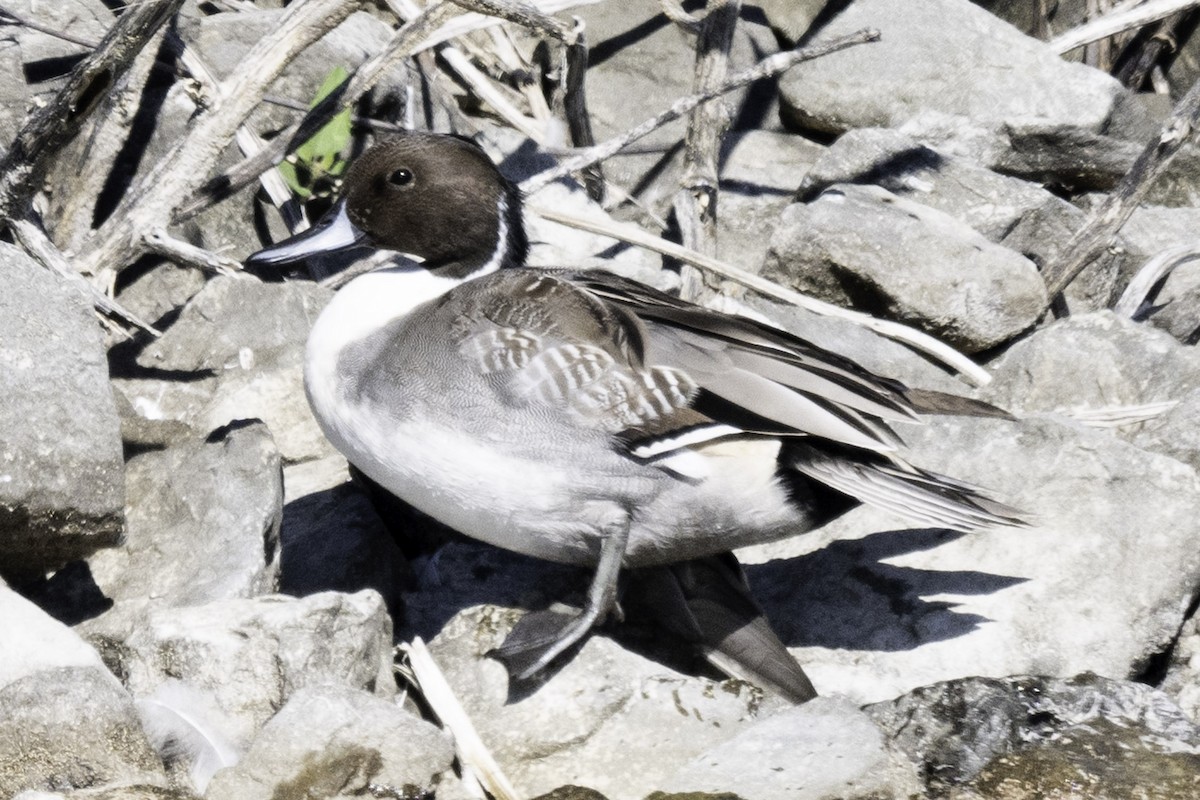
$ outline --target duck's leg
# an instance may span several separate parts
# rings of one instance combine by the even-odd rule
[[[510,673],[519,680],[527,679],[546,667],[551,661],[585,636],[590,629],[614,606],[618,579],[629,537],[629,525],[627,521],[603,536],[599,560],[581,612],[568,613],[552,610],[532,612],[523,617],[501,646],[489,653],[503,662]]]

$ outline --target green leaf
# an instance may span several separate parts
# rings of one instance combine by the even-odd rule
[[[306,199],[312,196],[315,185],[323,180],[341,175],[347,165],[342,155],[350,143],[352,131],[350,108],[345,108],[340,112],[295,151],[293,157],[294,163],[285,162],[279,165],[280,171],[289,187],[299,196]],[[349,74],[343,67],[337,66],[328,74],[310,105],[311,109],[342,84]]]

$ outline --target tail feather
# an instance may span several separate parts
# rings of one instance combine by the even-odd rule
[[[859,454],[852,458],[802,443],[793,443],[789,448],[790,466],[802,474],[866,504],[878,507],[917,523],[961,531],[969,531],[992,526],[1024,526],[1028,525],[1023,512],[987,496],[979,488],[954,479],[880,457],[865,459]]]
[[[806,674],[774,632],[751,594],[743,572],[732,552],[723,554],[660,566],[631,570],[629,576],[636,584],[644,606],[662,626],[700,647],[709,663],[727,675],[752,683],[800,705],[818,695]]]

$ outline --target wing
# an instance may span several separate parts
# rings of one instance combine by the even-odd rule
[[[719,422],[745,430],[784,435],[808,435],[878,452],[893,450],[899,441],[887,423],[917,418],[901,385],[873,374],[854,363],[791,334],[753,320],[708,310],[608,273],[590,272],[573,274],[572,281],[608,302],[637,316],[647,330],[647,358],[653,363],[667,363],[687,374],[700,387],[692,406]]]
[[[612,433],[636,458],[651,459],[711,439],[748,431],[790,436],[812,436],[877,452],[893,450],[898,440],[886,423],[916,416],[896,385],[790,334],[747,319],[710,311],[609,273],[513,271],[478,294],[456,327],[459,351],[482,373],[498,377],[511,402],[536,402],[567,409],[583,423]]]
[[[515,404],[538,403],[568,411],[581,424],[613,434],[621,441],[633,441],[670,432],[674,436],[690,428],[711,426],[714,421],[691,407],[699,388],[686,372],[671,365],[647,362],[647,329],[634,313],[556,275],[530,269],[502,272],[482,291],[477,291],[456,320],[454,332],[460,354],[482,374],[494,377],[507,400]]]

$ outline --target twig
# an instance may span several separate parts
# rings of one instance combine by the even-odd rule
[[[1136,46],[1136,52],[1122,53],[1124,61],[1114,75],[1122,84],[1134,91],[1138,91],[1145,82],[1151,71],[1158,63],[1163,51],[1174,52],[1178,46],[1176,31],[1190,14],[1181,12],[1164,19],[1153,34],[1147,37],[1136,36],[1126,50],[1131,52]]]
[[[398,648],[407,655],[411,669],[419,689],[432,710],[452,735],[460,763],[471,771],[495,800],[516,800],[520,797],[480,738],[472,722],[422,640],[418,637]]]
[[[1197,80],[1177,105],[1158,136],[1148,143],[1131,168],[1101,205],[1093,211],[1085,224],[1078,229],[1062,250],[1058,258],[1043,270],[1049,300],[1053,301],[1080,272],[1106,249],[1119,230],[1140,203],[1156,180],[1162,175],[1182,146],[1192,138],[1200,118],[1200,80]]]
[[[128,8],[108,31],[99,46],[73,69],[64,85],[49,104],[31,117],[21,129],[0,163],[0,224],[22,218],[32,196],[38,189],[52,159],[79,129],[101,98],[105,97],[121,75],[132,65],[134,59],[159,28],[179,9],[184,0],[144,0]]]
[[[196,246],[173,237],[160,227],[147,233],[142,237],[147,249],[151,252],[161,255],[179,263],[188,264],[210,272],[227,275],[242,271],[241,263],[233,259]]]
[[[45,26],[14,13],[6,8],[0,8],[0,25],[9,24],[15,24],[69,43],[79,45],[88,49],[94,49],[99,45],[95,42],[77,37],[65,31],[58,30]]]
[[[696,34],[700,33],[701,20],[686,11],[679,0],[660,0],[660,7],[664,16],[687,33]]]
[[[684,153],[684,169],[680,188],[674,198],[673,206],[684,246],[709,256],[715,256],[717,251],[716,227],[719,195],[718,165],[721,143],[730,123],[729,111],[721,98],[715,98],[700,105],[689,114]],[[741,5],[740,0],[710,0],[707,13],[699,27],[692,92],[702,94],[722,85],[727,73],[729,53]],[[715,283],[709,285],[703,272],[684,266],[680,293],[687,300],[698,300],[706,290],[717,290]]]
[[[864,29],[848,35],[797,49],[778,53],[764,59],[750,69],[737,73],[722,85],[708,92],[680,98],[671,107],[620,135],[588,149],[552,168],[530,177],[520,185],[523,191],[531,194],[547,184],[606,159],[630,143],[690,111],[701,103],[751,83],[780,73],[799,63],[810,60],[853,46],[879,40],[879,31],[871,29]]]
[[[94,235],[92,249],[82,260],[84,266],[94,269],[99,264],[114,265],[118,270],[131,263],[146,246],[140,232],[167,226],[182,203],[202,182],[222,151],[234,138],[238,128],[257,105],[272,82],[298,54],[350,15],[359,6],[359,0],[302,0],[288,7],[276,28],[254,44],[237,71],[223,82],[212,107],[201,111],[184,138],[126,195],[112,215]]]
[[[547,220],[634,244],[707,270],[765,295],[821,315],[843,319],[865,327],[884,336],[904,343],[961,373],[977,386],[987,385],[991,379],[988,372],[949,346],[925,334],[895,322],[882,320],[809,297],[779,285],[767,279],[650,234],[633,225],[574,216],[531,204],[527,210]]]
[[[306,141],[345,106],[353,104],[381,78],[385,71],[401,60],[418,52],[430,35],[456,8],[450,4],[444,3],[432,7],[399,30],[387,48],[358,67],[351,76],[299,120],[273,139],[259,152],[242,160],[232,168],[205,183],[187,200],[178,204],[174,217],[175,223],[187,219],[210,205],[237,192]],[[302,3],[288,8],[304,8]]]
[[[570,44],[575,42],[576,27],[566,23],[544,12],[535,5],[514,0],[451,0],[456,4],[468,11],[513,22],[538,34]]]
[[[1126,287],[1113,309],[1116,314],[1132,319],[1142,307],[1154,286],[1167,276],[1176,268],[1186,263],[1200,259],[1200,242],[1168,248],[1158,253],[1146,261]]]
[[[69,260],[50,240],[40,226],[27,219],[22,219],[11,222],[11,228],[17,240],[25,250],[45,267],[60,276],[64,281],[84,294],[96,309],[106,314],[119,319],[156,337],[162,335],[152,325],[126,309],[87,280],[73,267]]]
[[[1179,11],[1200,5],[1200,0],[1148,0],[1143,4],[1133,8],[1107,14],[1075,28],[1051,40],[1048,44],[1057,53],[1064,54],[1074,49],[1125,31],[1141,27],[1169,16]]]

